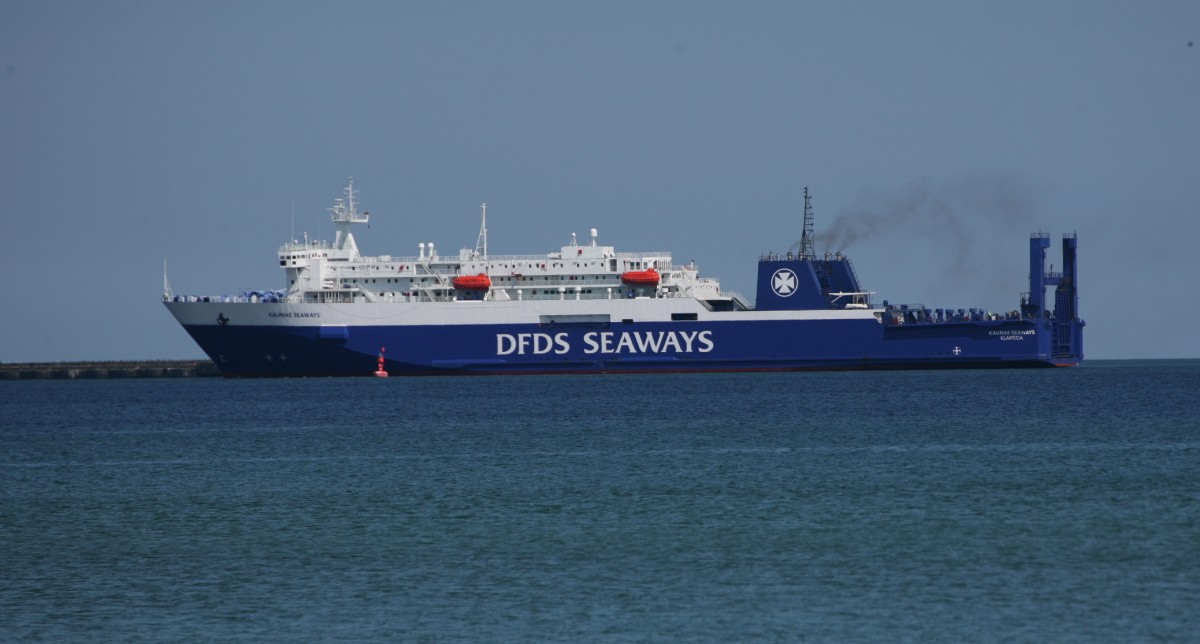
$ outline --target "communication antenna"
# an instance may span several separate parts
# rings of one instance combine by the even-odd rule
[[[167,275],[167,261],[164,257],[163,264],[163,297],[164,301],[170,300],[172,296],[172,292]]]
[[[814,215],[808,188],[804,188],[804,218],[803,229],[800,252],[800,259],[816,260],[816,256],[814,244]]]
[[[477,241],[477,245],[475,251],[475,255],[486,260],[488,252],[487,245],[486,209],[486,203],[481,203],[481,227]]]

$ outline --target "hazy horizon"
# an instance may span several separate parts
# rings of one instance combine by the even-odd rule
[[[1085,356],[1090,359],[1199,358],[1196,239],[1200,239],[1200,52],[1195,46],[1200,4],[1185,2],[840,3],[836,2],[416,2],[95,3],[16,1],[0,9],[0,133],[5,143],[0,186],[8,248],[3,255],[1,362],[200,358],[204,355],[161,305],[164,259],[175,294],[218,294],[284,286],[274,251],[291,236],[331,236],[327,210],[352,175],[372,228],[355,231],[363,254],[416,255],[418,242],[434,242],[443,253],[475,245],[479,204],[487,201],[491,254],[544,254],[593,229],[620,252],[666,251],[752,299],[757,256],[786,250],[800,239],[804,187],[814,195],[818,252],[847,251],[864,286],[882,299],[941,307],[1013,310],[1026,286],[1028,235],[1043,230],[1054,238],[1046,261],[1057,264],[1061,233],[1077,232]]]

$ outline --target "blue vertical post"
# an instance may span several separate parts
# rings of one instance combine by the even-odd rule
[[[1043,317],[1045,293],[1045,250],[1050,246],[1050,240],[1048,234],[1042,233],[1033,233],[1030,240],[1029,293],[1029,299],[1025,313],[1037,317]]]
[[[1076,255],[1077,241],[1075,235],[1064,235],[1062,242],[1063,274],[1056,297],[1055,317],[1061,320],[1072,320],[1077,317],[1078,305]]]
[[[1055,342],[1054,351],[1056,355],[1082,357],[1082,322],[1078,317],[1077,248],[1077,237],[1073,234],[1064,235],[1062,243],[1063,273],[1055,293]]]

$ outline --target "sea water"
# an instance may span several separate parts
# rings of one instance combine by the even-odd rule
[[[549,640],[1195,641],[1200,631],[1200,361],[1116,361],[1059,370],[355,379],[15,381],[0,383],[0,640]]]

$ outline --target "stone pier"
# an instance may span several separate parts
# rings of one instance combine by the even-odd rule
[[[0,363],[0,380],[48,379],[151,378],[204,377],[220,376],[220,372],[212,362],[207,360],[152,360],[144,361],[64,362],[42,363]]]

